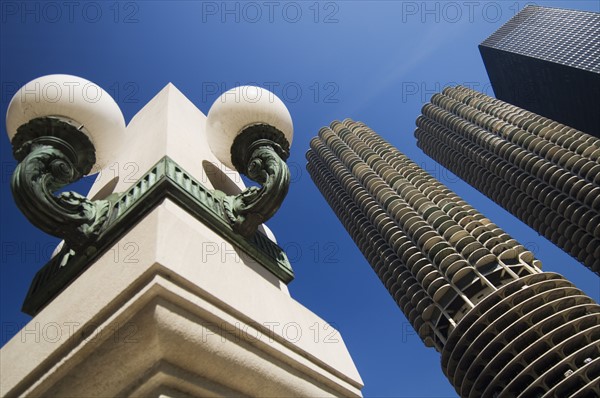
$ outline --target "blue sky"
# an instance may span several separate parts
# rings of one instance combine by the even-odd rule
[[[422,104],[446,85],[463,84],[492,95],[492,90],[476,46],[528,3],[519,1],[448,2],[342,1],[205,2],[183,1],[103,1],[81,2],[5,1],[1,2],[0,55],[1,107],[3,116],[14,92],[23,84],[36,77],[54,73],[74,74],[98,83],[114,97],[128,120],[163,87],[171,81],[205,113],[220,93],[239,84],[255,84],[271,89],[286,103],[294,119],[295,135],[289,162],[293,183],[283,206],[268,224],[291,259],[297,278],[289,285],[294,298],[339,329],[365,383],[365,397],[455,397],[453,389],[441,372],[439,354],[423,345],[307,175],[304,154],[319,128],[336,119],[352,118],[363,121],[530,249],[542,260],[545,270],[560,272],[597,301],[600,297],[600,283],[597,277],[562,251],[422,153],[417,147],[413,132]],[[30,318],[19,311],[33,275],[46,262],[58,240],[33,228],[15,207],[8,184],[15,165],[6,134],[1,140],[1,192],[0,336],[2,345]],[[600,12],[598,0],[581,1],[539,1],[535,4]],[[76,185],[83,193],[94,179],[89,178]]]

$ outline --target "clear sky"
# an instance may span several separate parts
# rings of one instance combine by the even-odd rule
[[[477,45],[528,3],[523,1],[309,1],[230,1],[90,1],[1,1],[0,50],[1,107],[3,117],[13,93],[23,84],[36,77],[54,73],[75,74],[97,83],[114,96],[128,121],[163,87],[171,81],[205,113],[220,93],[239,84],[255,84],[272,90],[286,103],[294,119],[295,135],[289,164],[293,175],[290,192],[280,210],[268,224],[291,259],[297,277],[289,286],[294,298],[339,329],[365,383],[365,397],[455,397],[455,392],[442,373],[439,354],[422,343],[321,196],[305,170],[305,152],[319,128],[336,119],[351,118],[364,122],[534,252],[547,270],[561,273],[598,301],[600,294],[600,279],[576,261],[422,153],[417,147],[413,132],[422,104],[446,85],[462,84],[493,95]],[[3,345],[31,318],[19,312],[33,274],[46,262],[59,240],[35,230],[16,208],[8,185],[15,165],[7,137],[1,138],[1,190],[0,338]],[[535,4],[600,12],[599,0],[578,1],[539,1]],[[94,178],[87,178],[75,188],[84,193]]]

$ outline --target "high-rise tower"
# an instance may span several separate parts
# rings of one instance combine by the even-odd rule
[[[521,245],[363,124],[347,119],[320,130],[318,137],[313,139],[307,155],[309,173],[323,195],[425,344],[441,353],[443,371],[461,396],[466,397],[566,396],[597,396],[600,392],[600,307],[560,275],[541,271],[539,261]]]
[[[422,110],[415,133],[419,145],[426,153],[577,259],[594,272],[600,273],[600,139],[464,87],[448,87],[440,94],[435,94]]]
[[[600,138],[600,113],[597,108],[600,98],[600,13],[589,12],[534,6],[527,6],[480,44],[479,48],[495,94],[497,98],[594,135]]]

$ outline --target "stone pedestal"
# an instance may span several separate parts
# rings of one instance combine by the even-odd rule
[[[291,298],[285,284],[293,277],[289,264],[267,229],[251,240],[236,237],[221,219],[210,192],[213,187],[231,191],[244,189],[239,175],[221,166],[205,144],[204,115],[170,84],[136,115],[127,128],[129,146],[116,163],[102,172],[89,195],[103,197],[114,192],[123,192],[118,214],[97,244],[85,253],[67,254],[64,249],[40,272],[28,297],[29,310],[36,315],[0,352],[1,396],[138,396],[142,397],[247,396],[361,396],[362,382],[339,333],[324,321]],[[50,287],[55,280],[68,281],[62,292]]]

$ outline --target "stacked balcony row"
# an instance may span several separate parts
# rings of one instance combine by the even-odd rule
[[[465,180],[570,254],[596,273],[600,273],[600,168],[598,161],[598,139],[563,127],[558,131],[565,135],[571,133],[569,140],[556,136],[556,129],[561,126],[548,126],[526,119],[511,106],[501,107],[494,100],[464,88],[444,89],[444,94],[434,94],[431,102],[423,107],[422,114],[417,120],[416,136],[420,147],[429,155]]]
[[[452,290],[451,285],[429,262],[402,230],[398,228],[380,205],[348,170],[344,168],[317,138],[311,142],[311,150],[307,155],[311,176],[325,197],[343,221],[348,214],[348,220],[344,225],[388,290],[405,314],[426,345],[433,346],[440,351],[446,339],[448,329],[455,326],[450,312],[459,310],[465,304],[459,297],[459,289]],[[367,220],[360,218],[357,214],[363,214]],[[437,305],[435,299],[443,304]]]
[[[569,157],[573,163],[578,162],[583,158],[595,161],[600,160],[600,139],[594,136],[580,131],[513,105],[468,88],[461,86],[448,87],[443,90],[443,94],[460,101],[490,115],[509,123],[513,126],[532,134],[546,142],[538,146],[539,141],[530,142],[528,146],[522,146],[536,153],[545,155],[551,150],[556,150],[553,146],[542,152],[542,148],[549,143],[555,144],[573,153]],[[594,175],[598,174],[597,167]]]
[[[462,320],[449,338],[442,352],[442,369],[461,397],[500,397],[504,398],[521,397],[600,397],[600,306],[558,274],[544,273],[527,276],[504,287],[486,298]]]
[[[418,165],[385,141],[362,123],[356,123],[355,131],[357,135],[402,175],[409,179],[422,193],[430,197],[437,205],[451,208],[450,215],[465,226],[467,230],[488,246],[494,255],[501,255],[505,259],[512,257],[519,257],[528,264],[541,268],[541,263],[533,258],[534,255],[498,227],[441,183],[421,169]],[[433,196],[429,194],[433,190],[439,194]],[[489,237],[494,239],[488,241]]]
[[[318,137],[313,139],[307,156],[309,173],[319,189],[426,345],[435,347],[442,355],[442,369],[462,397],[562,396],[577,397],[598,396],[600,383],[600,307],[558,274],[540,272],[540,262],[521,245],[363,124],[347,119],[320,130]]]
[[[394,260],[405,267],[408,273],[403,273],[398,270],[382,273],[380,265],[373,266],[392,295],[400,300],[394,287],[405,282],[400,279],[408,276],[418,284],[411,292],[423,314],[418,320],[415,328],[427,344],[440,349],[457,323],[485,294],[525,275],[539,273],[538,262],[531,253],[450,191],[405,157],[394,157],[394,148],[373,138],[373,132],[361,124],[348,120],[332,123],[331,128],[323,128],[311,143],[311,149],[307,155],[311,175],[340,219],[345,220],[343,213],[352,208],[347,201],[352,200],[359,208],[352,211],[353,216],[344,224],[359,246],[371,244],[375,241],[387,242]],[[356,218],[357,209],[365,214],[376,235],[369,238],[359,236],[368,228]],[[345,196],[349,198],[343,203],[334,201]],[[389,163],[382,157],[388,157]]]
[[[369,220],[365,214],[337,181],[315,154],[312,150],[306,155],[309,161],[307,168],[311,177],[364,256],[371,265],[378,276],[413,327],[427,346],[433,346],[440,352],[442,347],[440,338],[435,336],[433,329],[429,327],[424,327],[423,312],[423,297],[432,297],[419,282],[424,280],[426,269],[422,272],[416,267],[409,268],[388,242],[389,242]],[[373,203],[365,199],[364,204],[369,206]],[[396,231],[387,231],[387,238]]]

